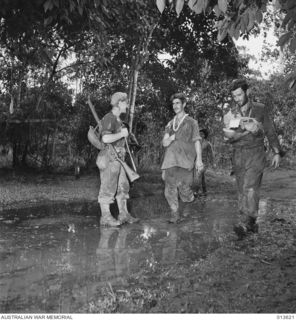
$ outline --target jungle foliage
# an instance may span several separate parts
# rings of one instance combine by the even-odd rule
[[[177,14],[168,8],[158,11],[164,2],[123,0],[117,1],[69,0],[65,1],[49,0],[15,1],[3,0],[0,10],[1,25],[0,38],[1,127],[3,128],[2,143],[13,145],[14,165],[35,165],[49,168],[72,165],[78,162],[85,165],[92,163],[96,152],[87,142],[86,135],[89,125],[94,123],[86,102],[89,94],[96,107],[98,115],[102,116],[108,111],[110,94],[117,90],[129,92],[130,111],[126,119],[142,146],[137,156],[140,166],[158,165],[162,155],[160,144],[163,128],[173,115],[169,100],[170,95],[178,90],[188,95],[188,112],[199,120],[201,127],[209,127],[212,141],[220,153],[221,106],[228,101],[228,85],[231,80],[246,73],[248,60],[239,56],[231,37],[222,37],[220,25],[226,15],[225,1],[219,1],[214,5],[215,10],[209,10],[215,1],[201,1],[210,5],[198,15],[200,2],[188,1],[188,6],[180,7],[181,1],[169,2],[178,9]],[[250,2],[244,10],[248,12],[254,4]],[[221,13],[217,15],[217,4]]]

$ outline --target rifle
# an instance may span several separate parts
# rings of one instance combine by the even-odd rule
[[[120,159],[116,150],[112,144],[109,144],[113,152],[115,159],[120,162],[120,163],[125,171],[128,178],[131,182],[132,182],[139,178],[140,176],[135,172],[136,170],[133,171],[126,163],[126,162]],[[95,119],[98,127],[101,127],[101,123],[92,103],[90,99],[90,97],[88,97],[88,104]],[[129,152],[131,159],[132,159],[130,152],[126,138],[125,137],[125,142],[127,147],[127,151]],[[133,161],[133,159],[132,161],[133,166],[135,169],[135,165]]]
[[[120,159],[116,150],[112,144],[109,144],[109,145],[113,152],[115,159],[120,162],[120,163],[124,169],[129,180],[132,182],[139,178],[140,176],[133,170],[128,166],[126,162]]]
[[[91,101],[90,98],[90,96],[88,96],[88,100],[87,102],[95,119],[97,123],[97,126],[101,127],[101,123],[99,118],[95,110],[94,106]]]

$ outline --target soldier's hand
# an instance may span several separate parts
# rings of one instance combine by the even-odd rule
[[[275,154],[273,157],[271,165],[272,167],[277,168],[279,167],[280,162],[281,158],[280,160],[280,156],[279,154]]]
[[[129,133],[127,128],[123,128],[122,127],[121,132],[122,137],[125,137],[123,138],[128,137]]]
[[[170,140],[173,141],[175,140],[175,134],[174,134],[170,136]]]
[[[196,161],[195,165],[195,169],[199,171],[197,172],[202,172],[204,169],[204,164],[202,162],[198,161]]]

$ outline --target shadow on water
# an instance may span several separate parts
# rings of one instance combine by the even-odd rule
[[[237,204],[231,200],[216,200],[200,201],[182,208],[190,214],[180,224],[172,225],[166,221],[169,216],[166,203],[162,195],[131,200],[131,211],[133,215],[141,218],[140,223],[119,228],[99,228],[98,205],[89,203],[43,207],[0,213],[0,312],[54,312],[73,313],[89,302],[100,289],[108,284],[121,286],[127,288],[131,285],[129,279],[133,276],[140,276],[145,271],[153,277],[158,277],[156,267],[180,264],[189,264],[202,258],[217,248],[231,230]]]

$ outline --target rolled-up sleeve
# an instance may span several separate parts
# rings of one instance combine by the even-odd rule
[[[114,118],[109,114],[107,114],[102,120],[101,122],[102,126],[102,136],[107,135],[105,134],[110,134],[114,133],[115,129],[115,125]]]
[[[198,121],[193,119],[192,124],[192,141],[194,142],[198,140],[201,140],[201,136],[200,135]]]

